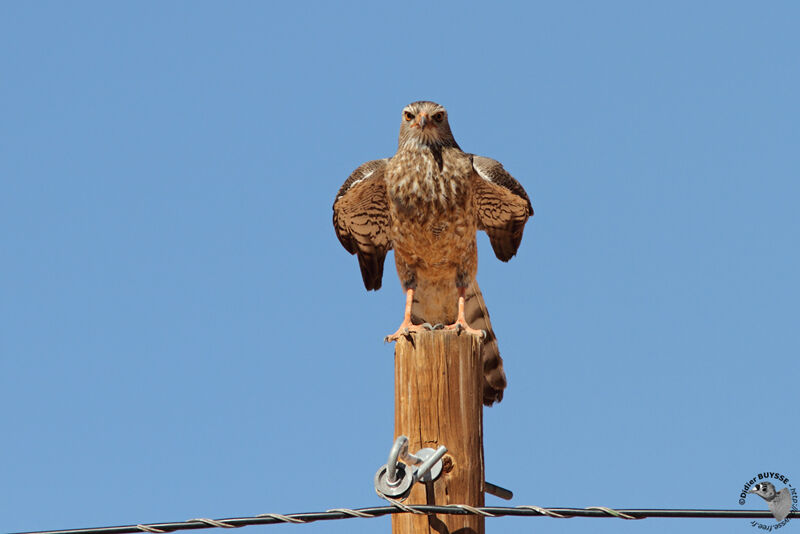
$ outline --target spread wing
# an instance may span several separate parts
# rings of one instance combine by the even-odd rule
[[[388,233],[390,223],[386,188],[384,177],[387,159],[381,159],[364,163],[351,174],[339,190],[333,205],[333,224],[338,238],[346,250],[352,254],[357,254],[364,284],[367,290],[376,290],[381,287],[384,261],[387,252],[392,248]]]
[[[475,207],[478,217],[478,228],[487,232],[494,251],[498,259],[507,261],[516,254],[521,241],[525,224],[529,217],[533,215],[533,209],[529,198],[523,187],[507,172],[499,162],[489,158],[473,155],[473,167],[476,172],[473,178]]]

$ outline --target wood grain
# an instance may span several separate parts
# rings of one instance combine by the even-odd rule
[[[481,356],[481,340],[471,335],[439,330],[414,334],[411,339],[403,338],[397,342],[395,350],[395,436],[404,435],[409,438],[409,449],[412,453],[424,447],[435,448],[444,444],[448,449],[442,475],[432,485],[415,484],[409,497],[405,502],[409,504],[467,504],[473,506],[484,506],[484,472],[482,426],[483,366]],[[392,518],[392,534],[484,534],[484,518],[476,516],[395,514]]]

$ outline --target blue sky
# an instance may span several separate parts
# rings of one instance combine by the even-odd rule
[[[536,208],[518,255],[508,265],[495,260],[485,235],[479,236],[481,282],[511,382],[503,403],[485,411],[486,479],[515,491],[515,505],[659,508],[737,508],[740,486],[759,471],[779,471],[800,482],[798,414],[799,186],[800,9],[795,2],[631,2],[439,3],[5,2],[0,5],[0,257],[0,427],[0,531],[71,528],[380,505],[371,483],[393,440],[393,348],[381,340],[401,322],[403,299],[390,255],[381,292],[366,293],[355,260],[341,248],[330,225],[331,205],[339,185],[361,162],[394,154],[402,106],[420,98],[446,105],[455,136],[463,149],[498,159],[526,187]],[[488,532],[749,532],[747,520],[565,520],[487,519]],[[247,528],[254,532],[389,532],[388,519]],[[752,497],[746,507],[765,508]]]

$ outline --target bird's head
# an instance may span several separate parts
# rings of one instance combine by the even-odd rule
[[[776,494],[775,488],[773,484],[769,482],[760,482],[752,487],[747,493],[754,493],[769,501],[773,500],[775,498]]]
[[[401,125],[399,139],[399,146],[410,145],[445,146],[457,146],[448,122],[447,112],[444,107],[436,103],[428,101],[417,101],[406,106],[402,112]]]

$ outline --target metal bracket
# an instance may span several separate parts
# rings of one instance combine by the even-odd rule
[[[377,471],[374,481],[375,489],[382,494],[393,498],[405,499],[410,491],[411,486],[417,481],[432,482],[440,476],[442,469],[442,463],[441,459],[447,451],[446,447],[441,446],[436,450],[424,448],[413,454],[408,453],[408,437],[400,435],[395,441],[389,453],[388,462]]]

